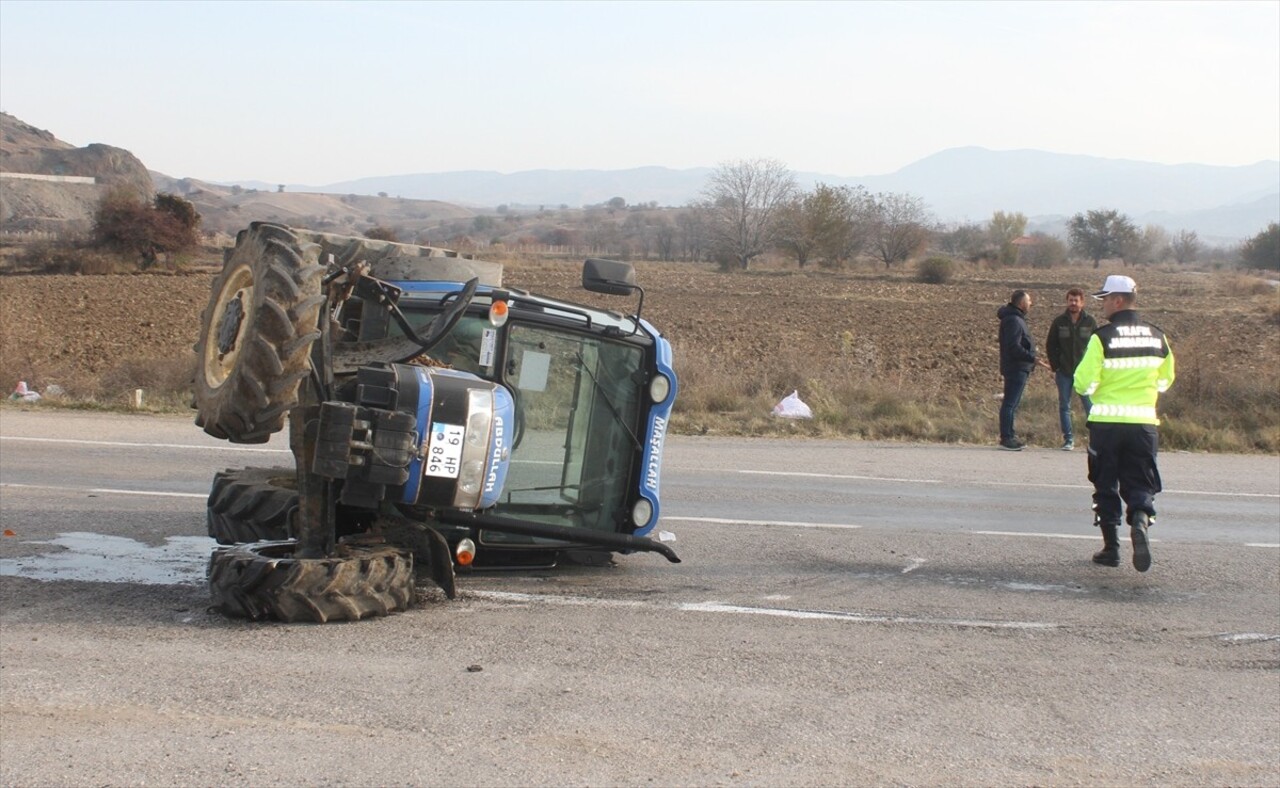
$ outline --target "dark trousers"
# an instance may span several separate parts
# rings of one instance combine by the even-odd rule
[[[1155,425],[1089,422],[1088,479],[1094,486],[1093,502],[1098,523],[1103,525],[1120,524],[1122,513],[1122,499],[1127,508],[1126,522],[1132,524],[1133,513],[1144,510],[1150,518],[1155,516],[1154,497],[1162,488],[1156,461],[1158,449],[1158,434]]]
[[[999,413],[1000,442],[1008,442],[1016,438],[1015,423],[1016,412],[1019,406],[1030,374],[1030,370],[1015,370],[1004,374],[1004,389],[1001,407]]]

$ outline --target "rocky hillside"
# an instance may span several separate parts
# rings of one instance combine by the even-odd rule
[[[11,115],[0,112],[0,232],[61,232],[87,229],[100,198],[113,187],[130,188],[149,200],[156,191],[178,194],[193,203],[202,216],[202,230],[232,234],[257,219],[354,235],[381,224],[394,226],[407,241],[437,241],[429,236],[429,228],[439,228],[442,223],[470,220],[475,211],[439,201],[363,195],[300,193],[216,185],[189,178],[179,179],[151,171],[128,150],[98,143],[78,148]],[[93,184],[31,179],[22,175],[93,177]]]
[[[49,131],[36,128],[8,114],[0,113],[0,177],[4,180],[0,193],[0,226],[6,231],[57,231],[67,229],[82,229],[88,226],[97,203],[106,192],[114,188],[130,189],[149,200],[154,191],[151,178],[142,162],[129,151],[109,145],[96,143],[79,148],[58,139]],[[92,177],[95,183],[80,183],[39,180],[17,177],[23,175]]]
[[[444,242],[432,231],[443,223],[469,219],[476,215],[473,210],[440,201],[403,199],[397,197],[347,194],[301,193],[220,185],[189,178],[178,179],[152,171],[151,176],[157,190],[178,195],[193,203],[202,216],[202,228],[207,231],[233,234],[253,221],[261,220],[337,233],[359,235],[369,228],[380,225],[394,227],[403,241],[438,244]]]

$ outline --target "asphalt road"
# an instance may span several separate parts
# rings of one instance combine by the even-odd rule
[[[663,470],[663,528],[676,534],[679,566],[647,553],[620,557],[616,567],[468,575],[455,603],[430,594],[421,607],[383,619],[318,627],[233,621],[206,610],[204,500],[212,473],[227,466],[287,464],[286,446],[236,447],[205,437],[185,419],[3,409],[0,413],[0,522],[13,535],[0,538],[0,783],[7,785],[480,785],[585,784],[1280,785],[1280,458],[1165,454],[1151,572],[1094,567],[1083,452],[829,442],[671,438]]]

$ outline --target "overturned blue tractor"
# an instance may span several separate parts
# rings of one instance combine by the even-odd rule
[[[608,562],[615,553],[653,551],[679,562],[671,547],[648,537],[659,517],[659,473],[667,423],[677,390],[670,345],[640,314],[644,297],[630,264],[588,258],[581,282],[587,291],[638,298],[631,316],[503,287],[501,266],[442,249],[311,232],[258,221],[240,233],[213,287],[202,321],[194,383],[196,421],[208,434],[237,443],[263,443],[288,425],[293,467],[230,469],[215,475],[208,506],[208,533],[218,541],[207,571],[215,606],[230,616],[313,621],[350,620],[402,610],[415,600],[415,578],[429,577],[452,599],[458,569],[551,566],[561,561]]]

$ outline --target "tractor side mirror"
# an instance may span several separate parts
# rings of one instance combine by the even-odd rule
[[[628,296],[640,289],[636,283],[634,267],[629,263],[596,258],[589,258],[584,261],[582,276],[582,286],[588,291],[602,294]]]

